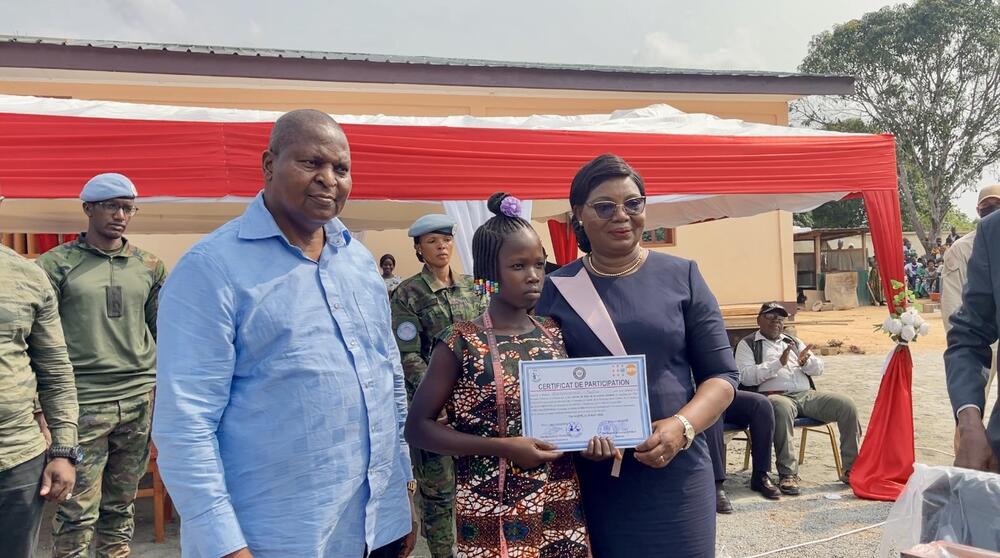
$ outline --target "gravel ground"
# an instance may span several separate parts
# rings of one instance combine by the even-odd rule
[[[718,557],[744,558],[790,546],[826,538],[883,521],[888,514],[892,503],[858,500],[847,487],[837,482],[829,443],[823,435],[809,434],[806,459],[800,471],[803,482],[803,494],[797,497],[785,497],[777,502],[766,501],[747,487],[749,474],[739,471],[743,461],[743,443],[730,443],[728,455],[730,478],[726,486],[735,507],[734,515],[718,517]],[[953,424],[944,383],[944,370],[940,350],[936,348],[921,351],[919,345],[915,346],[913,393],[917,454],[918,462],[936,465],[949,465],[952,457],[923,447],[951,453]],[[826,372],[817,381],[818,389],[841,392],[854,398],[861,412],[862,425],[866,425],[877,390],[885,354],[826,356]],[[880,527],[817,545],[780,552],[772,555],[782,557],[809,557],[816,556],[854,558],[875,556],[881,536]],[[138,514],[133,556],[140,558],[171,558],[179,556],[177,521],[168,526],[168,542],[160,545],[153,544],[151,500],[145,499],[137,503]],[[36,558],[49,557],[51,550],[49,531],[51,512],[49,508]],[[429,556],[422,542],[413,556],[424,558]]]

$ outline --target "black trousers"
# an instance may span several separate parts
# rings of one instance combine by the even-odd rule
[[[713,465],[716,483],[726,480],[726,464],[723,459],[724,445],[724,423],[750,427],[751,439],[752,471],[756,473],[765,473],[771,470],[773,439],[775,424],[773,408],[767,397],[755,392],[737,390],[735,398],[720,420],[704,431]]]
[[[374,550],[367,554],[368,558],[398,558],[400,552],[403,547],[403,543],[405,542],[405,537],[404,537],[393,542]]]
[[[0,557],[9,558],[33,558],[42,516],[44,500],[39,494],[42,476],[46,462],[45,453],[0,473]]]

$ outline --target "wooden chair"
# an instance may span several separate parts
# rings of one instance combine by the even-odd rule
[[[154,539],[157,544],[165,542],[165,525],[167,521],[172,521],[172,503],[159,474],[157,463],[158,450],[151,440],[150,445],[150,457],[146,472],[152,477],[152,488],[138,489],[136,498],[152,497],[154,513]]]

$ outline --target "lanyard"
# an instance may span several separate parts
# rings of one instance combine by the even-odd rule
[[[482,317],[490,353],[496,391],[496,408],[499,437],[503,438],[507,437],[507,415],[504,376],[492,321],[488,310],[482,314]],[[507,474],[508,464],[506,458],[499,458],[499,483],[498,492],[502,511],[503,505],[506,472]],[[503,514],[501,510],[499,525],[500,531],[499,536],[501,557],[505,558],[509,555],[503,527]],[[550,341],[555,341],[550,332],[532,316],[528,316]]]

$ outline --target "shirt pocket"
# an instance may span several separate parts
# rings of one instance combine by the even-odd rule
[[[16,292],[9,295],[0,295],[0,340],[16,340],[24,342],[30,330],[31,315],[32,315],[30,303],[25,300],[24,295]]]
[[[364,330],[372,346],[376,348],[382,357],[387,357],[388,353],[387,349],[387,342],[396,342],[391,338],[391,331],[387,329],[383,331],[381,325],[390,323],[388,306],[381,308],[382,302],[378,296],[383,293],[372,293],[369,289],[362,287],[353,291],[352,296]]]

